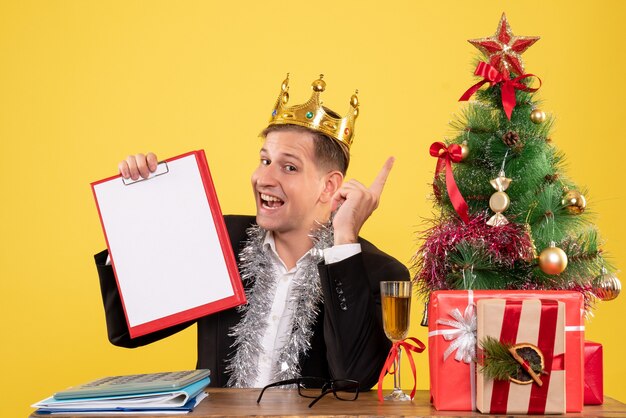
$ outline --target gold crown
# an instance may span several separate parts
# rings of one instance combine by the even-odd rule
[[[287,107],[289,96],[289,73],[282,84],[281,90],[271,115],[269,125],[275,125],[290,124],[303,126],[322,133],[332,138],[349,150],[353,140],[355,121],[359,114],[358,89],[352,96],[350,100],[350,108],[347,115],[342,118],[335,112],[325,107],[320,99],[320,93],[325,90],[326,84],[323,80],[323,74],[311,84],[313,92],[309,100],[303,104]]]

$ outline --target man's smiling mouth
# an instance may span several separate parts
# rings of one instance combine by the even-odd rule
[[[285,202],[277,197],[263,193],[260,193],[260,197],[262,206],[266,208],[276,208],[281,207],[284,203]]]

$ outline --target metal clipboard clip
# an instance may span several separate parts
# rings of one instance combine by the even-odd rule
[[[169,173],[169,169],[166,161],[158,162],[157,169],[153,172],[145,179],[140,177],[138,180],[127,179],[121,178],[124,185],[126,186],[141,182],[146,181],[158,176]]]

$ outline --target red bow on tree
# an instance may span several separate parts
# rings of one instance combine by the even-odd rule
[[[515,89],[528,92],[534,92],[538,90],[541,85],[541,80],[536,76],[532,74],[523,74],[513,79],[509,78],[508,74],[500,73],[496,68],[489,64],[484,62],[480,62],[477,67],[474,74],[483,77],[483,79],[468,89],[461,97],[458,101],[467,101],[483,85],[488,82],[492,86],[501,82],[501,95],[502,103],[505,113],[510,121],[512,112],[516,104]],[[540,86],[536,88],[531,88],[520,82],[521,80],[530,77],[535,77],[539,80]]]
[[[435,180],[443,170],[445,165],[446,188],[451,202],[455,210],[465,223],[469,223],[468,206],[456,184],[452,171],[451,162],[457,163],[461,161],[461,147],[457,144],[452,144],[447,147],[441,142],[434,142],[430,148],[430,155],[438,158],[435,173]],[[434,180],[433,185],[435,194],[439,196],[439,191]]]

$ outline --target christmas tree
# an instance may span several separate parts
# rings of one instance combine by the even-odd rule
[[[514,36],[503,13],[494,36],[468,41],[484,54],[474,74],[482,78],[461,97],[461,101],[471,100],[463,112],[451,125],[457,133],[453,139],[432,144],[429,153],[438,160],[433,185],[435,203],[441,213],[423,233],[423,242],[414,259],[415,280],[425,297],[433,290],[454,289],[482,289],[575,290],[584,293],[587,309],[598,298],[608,301],[618,295],[620,284],[600,245],[599,236],[586,208],[585,195],[563,171],[564,155],[554,146],[550,134],[554,119],[540,109],[536,93],[542,82],[535,75],[525,73],[521,54],[537,41],[538,37]]]

